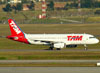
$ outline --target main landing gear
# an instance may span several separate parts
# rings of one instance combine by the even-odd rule
[[[54,48],[53,44],[51,44],[48,50],[53,50]],[[61,48],[56,48],[56,50],[61,50]]]
[[[54,47],[50,46],[48,50],[53,50]]]
[[[53,49],[55,48],[50,46],[48,50],[55,50]],[[56,50],[61,50],[61,48],[56,48]]]
[[[53,50],[54,47],[53,44],[54,43],[50,44],[50,46],[48,50]]]
[[[56,50],[61,50],[61,48],[56,48]]]

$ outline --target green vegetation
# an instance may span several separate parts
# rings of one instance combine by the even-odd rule
[[[54,10],[54,3],[55,2],[51,1],[50,2],[47,6],[47,10],[52,10],[50,11]]]
[[[22,3],[18,3],[16,6],[16,10],[21,11],[23,10],[23,4]]]
[[[32,0],[30,3],[30,5],[28,5],[28,7],[30,10],[34,10],[35,6],[35,4]]]
[[[65,51],[61,50],[63,51],[39,51],[27,52],[29,51],[25,52],[0,52],[0,60],[99,60],[100,58],[100,52],[85,52],[87,51],[81,52],[75,52]]]
[[[18,63],[6,64],[2,63],[4,64],[0,64],[0,67],[96,67],[96,64],[94,63]]]
[[[100,11],[99,13],[100,8],[92,8],[94,7],[90,8],[81,8],[81,12],[78,11],[78,9],[73,8],[66,10],[61,10],[57,11],[59,10],[53,10],[52,12],[53,7],[53,3],[52,3],[50,8],[52,8],[51,10],[47,11],[47,19],[42,20],[40,19],[39,21],[38,16],[42,13],[40,8],[40,10],[35,10],[35,5],[39,5],[38,4],[34,4],[34,2],[31,2],[25,5],[30,9],[27,11],[20,11],[18,13],[18,11],[21,7],[21,10],[22,10],[22,4],[17,4],[17,7],[16,4],[12,5],[7,4],[7,6],[3,4],[4,5],[0,5],[0,24],[2,21],[2,23],[6,21],[8,20],[6,19],[13,18],[15,20],[17,20],[17,22],[22,23],[25,21],[27,22],[25,23],[36,23],[34,24],[38,23],[36,24],[41,23],[50,23],[48,24],[55,23],[70,23],[68,22],[73,23],[75,22],[67,21],[67,20],[71,20],[69,19],[85,23],[92,22],[92,23],[95,22],[100,22],[99,19],[100,14],[99,16]],[[6,11],[5,13],[3,10],[3,9]],[[65,19],[65,20],[61,20],[61,19]],[[76,3],[78,2],[73,2]],[[81,0],[83,1],[85,0]],[[97,10],[97,14],[96,12]]]
[[[36,18],[41,12],[42,11],[24,11],[26,12],[22,11],[18,12],[15,14],[15,10],[14,12],[10,12],[8,13],[4,12],[0,12],[0,21],[6,21],[10,18],[14,18],[12,19],[17,20],[23,22],[23,19],[24,21],[27,17],[27,20],[31,20]]]
[[[4,9],[3,7],[3,11],[7,12],[11,12],[12,10],[10,3],[9,5],[8,3]]]
[[[65,33],[87,33],[91,34],[98,35],[100,30],[100,24],[96,23],[98,24],[18,24],[24,32],[29,33],[34,33],[32,34],[37,33],[43,33],[41,34],[46,33],[60,33],[58,34],[62,33],[60,34]],[[9,25],[7,24],[0,24],[0,35],[9,35],[10,34]]]
[[[95,11],[100,9],[96,9],[92,11],[92,9],[87,10],[85,9],[84,9],[81,11],[86,13],[83,13],[87,15],[79,16],[75,16],[78,15],[78,11],[74,9],[70,9],[72,10],[65,11],[61,11],[57,12],[59,11],[55,11],[51,12],[53,11],[48,11],[47,14],[47,18],[45,19],[37,19],[38,15],[41,14],[41,11],[22,11],[18,12],[15,10],[12,12],[8,12],[10,13],[2,12],[1,10],[0,15],[0,24],[2,21],[2,23],[7,21],[9,18],[13,18],[13,19],[17,21],[15,22],[24,23],[39,24],[37,23],[41,24],[39,23],[45,24],[43,23],[48,24],[52,24],[57,23],[55,24],[66,23],[76,23],[74,22],[73,21],[78,21],[83,23],[87,23],[92,22],[93,23],[98,22],[96,23],[100,22],[99,15],[94,15],[93,12],[95,12]],[[13,6],[13,8],[17,8],[15,7]],[[72,20],[72,21],[68,21],[68,20]],[[77,23],[79,22],[75,22]]]

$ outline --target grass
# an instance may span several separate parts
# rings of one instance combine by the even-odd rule
[[[70,59],[75,60],[79,59],[77,60],[82,59],[83,61],[83,59],[87,60],[85,59],[90,60],[96,60],[94,59],[99,60],[100,58],[100,52],[72,52],[64,51],[66,52],[62,51],[64,52],[60,51],[56,51],[56,52],[54,51],[50,52],[52,51],[40,52],[36,51],[38,52],[0,52],[0,60],[52,60],[50,59],[54,60],[52,59],[56,60],[54,59],[58,60],[56,59],[61,60],[70,60],[68,59],[72,60]],[[59,63],[54,62],[50,63],[0,63],[0,67],[95,67],[96,65],[96,63],[83,63],[85,62],[79,63]]]
[[[32,19],[38,17],[39,14],[41,14],[41,11],[21,11],[16,13],[16,14],[13,12],[9,12],[9,13],[1,11],[0,14],[0,19],[2,20],[6,20],[10,18],[12,18],[19,21],[21,20],[28,19]]]
[[[54,33],[52,34],[56,33],[60,34],[61,32],[61,34],[66,33],[86,33],[98,35],[100,30],[100,24],[93,23],[95,24],[18,24],[24,32],[29,33],[34,33],[32,34],[37,33],[38,34],[39,33],[43,34],[44,33]],[[8,24],[0,24],[0,35],[9,35],[10,33],[9,27]]]
[[[0,60],[99,60],[100,58],[100,52],[85,52],[87,51],[83,52],[77,52],[63,51],[41,51],[37,52],[39,51],[36,51],[32,52],[0,52]]]
[[[4,64],[0,64],[0,67],[96,67],[96,64],[94,63],[18,63],[6,64],[2,63]]]
[[[36,24],[34,23],[43,24],[54,24],[55,23],[60,24],[62,21],[63,20],[57,19],[59,18],[54,19],[50,19],[48,18],[46,19],[33,19],[29,22]],[[64,22],[62,23],[67,23],[69,21],[63,21]]]
[[[100,22],[100,17],[98,16],[94,16],[92,17],[88,17],[86,21],[89,22]]]
[[[2,8],[5,6],[1,6],[0,9],[0,22],[5,21],[10,18],[12,18],[20,22],[21,23],[26,22],[27,23],[31,22],[29,23],[61,23],[61,22],[65,23],[69,23],[70,22],[71,24],[71,21],[67,21],[66,22],[66,18],[69,20],[79,21],[82,22],[80,21],[87,22],[100,22],[99,20],[100,18],[97,16],[100,16],[100,15],[95,15],[94,13],[95,11],[100,9],[100,8],[90,9],[86,8],[82,8],[81,11],[81,15],[79,15],[79,13],[77,9],[62,10],[58,11],[57,10],[53,11],[47,11],[47,19],[43,20],[40,19],[39,21],[38,17],[41,13],[41,10],[33,11],[29,10],[31,11],[23,11],[17,12],[15,15],[14,11],[7,13],[3,11],[2,12]],[[63,19],[61,18],[65,19],[65,20],[61,20],[59,19]],[[52,19],[53,18],[55,19]],[[27,20],[29,21],[26,21]]]

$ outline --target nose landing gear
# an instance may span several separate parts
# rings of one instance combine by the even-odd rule
[[[84,46],[85,48],[83,49],[88,50],[87,45],[85,43]]]

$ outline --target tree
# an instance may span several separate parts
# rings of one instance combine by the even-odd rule
[[[65,8],[77,8],[78,6],[78,4],[76,0],[73,0],[73,2],[69,4],[68,2],[66,3]]]
[[[12,10],[12,8],[10,4],[7,4],[5,8],[2,9],[6,12],[11,12]]]
[[[95,0],[81,0],[81,7],[84,8],[90,8],[94,7],[95,4]]]
[[[65,6],[63,7],[67,9],[69,8],[69,4],[67,2]]]
[[[27,0],[22,0],[22,3],[29,3],[29,1]]]
[[[100,8],[100,2],[96,1],[94,7],[96,8]]]
[[[18,3],[16,6],[16,10],[21,11],[23,8],[23,4],[22,3]]]
[[[54,10],[54,3],[55,2],[51,1],[50,2],[47,6],[47,10]]]
[[[15,10],[15,15],[17,13],[17,9],[15,5],[13,5],[12,8],[13,9]]]
[[[30,5],[28,5],[28,7],[30,10],[34,10],[35,4],[32,0],[30,3]]]
[[[0,1],[0,4],[2,4],[2,1]]]

